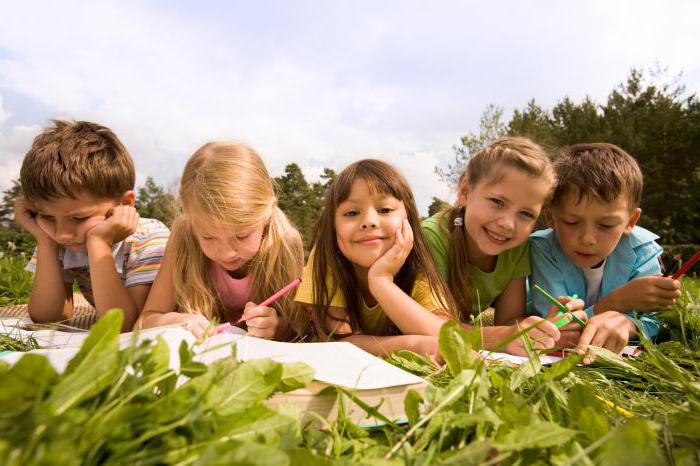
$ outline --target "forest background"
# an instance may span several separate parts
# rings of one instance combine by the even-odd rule
[[[624,82],[614,87],[604,103],[595,102],[589,96],[578,102],[564,96],[551,108],[544,108],[533,99],[523,108],[514,111],[509,121],[505,121],[503,108],[493,103],[484,110],[477,130],[468,132],[454,145],[455,161],[446,167],[434,167],[442,180],[453,186],[472,154],[495,139],[505,135],[527,136],[546,147],[554,158],[558,149],[567,145],[585,142],[610,142],[620,146],[637,158],[644,175],[643,213],[639,224],[658,234],[665,249],[664,261],[668,264],[686,258],[700,246],[700,102],[695,94],[687,94],[680,75],[670,80],[664,78],[664,70],[644,72],[633,68]],[[292,162],[286,166],[283,174],[275,178],[280,206],[301,232],[307,252],[312,241],[315,221],[322,207],[325,190],[336,175],[334,170],[325,168],[318,182],[308,182],[298,164]],[[5,191],[0,206],[0,255],[29,257],[34,247],[34,240],[13,222],[13,203],[22,190],[16,179],[11,188]],[[150,177],[137,190],[137,209],[142,216],[159,219],[170,225],[177,212],[176,193],[161,186]],[[429,216],[451,204],[453,200],[434,197],[427,212]]]

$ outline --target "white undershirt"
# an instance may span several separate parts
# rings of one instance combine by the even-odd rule
[[[605,261],[597,268],[582,268],[586,283],[586,298],[585,300],[586,306],[590,306],[596,303],[599,297],[600,288],[603,276]]]

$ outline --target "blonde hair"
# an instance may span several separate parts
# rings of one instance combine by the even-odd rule
[[[199,148],[187,162],[181,179],[179,197],[181,212],[174,222],[171,240],[176,259],[174,282],[177,304],[183,312],[200,313],[210,319],[216,317],[224,321],[224,308],[211,280],[211,262],[202,252],[192,227],[193,222],[204,219],[213,224],[241,229],[265,225],[260,248],[248,264],[253,286],[251,300],[259,303],[295,278],[300,277],[303,270],[303,251],[300,236],[277,205],[273,183],[259,155],[249,147],[237,142],[210,142]],[[302,308],[294,302],[292,292],[273,304],[281,318],[282,329],[278,329],[277,335],[285,338],[306,335],[308,320]]]
[[[85,194],[104,199],[117,199],[123,196],[126,192],[134,189],[135,179],[134,165],[131,156],[117,137],[109,128],[87,121],[52,120],[53,126],[43,130],[34,140],[22,163],[20,178],[24,195],[31,201],[49,201],[62,198],[76,198],[80,195]]]
[[[524,172],[534,179],[541,180],[549,186],[549,197],[555,185],[555,176],[551,161],[542,147],[527,138],[521,137],[505,137],[478,151],[471,159],[460,179],[466,181],[470,191],[481,182],[497,183],[504,177],[504,168],[510,168]],[[466,206],[458,205],[444,212],[448,217],[447,223],[451,229],[448,266],[448,285],[459,307],[463,318],[472,314],[472,296],[468,271],[467,232],[463,222],[454,220],[464,218]]]

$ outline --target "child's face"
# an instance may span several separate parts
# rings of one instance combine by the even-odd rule
[[[467,233],[467,245],[470,258],[478,266],[484,261],[521,244],[526,241],[540,212],[549,191],[549,187],[546,182],[534,178],[519,170],[506,168],[501,179],[494,183],[486,179],[464,193],[465,216],[464,220]]]
[[[551,207],[550,212],[551,217],[559,244],[567,256],[577,267],[586,268],[594,268],[600,265],[603,261],[614,249],[623,235],[629,234],[639,218],[642,209],[637,208],[631,209],[627,197],[623,195],[619,196],[612,202],[606,202],[585,196],[579,201],[577,192],[570,190],[561,197],[557,204]]]
[[[117,206],[126,203],[133,205],[133,191],[128,191],[122,199],[98,198],[88,194],[81,194],[76,199],[62,198],[49,201],[37,201],[32,203],[37,212],[36,220],[39,227],[57,243],[70,251],[86,251],[86,236],[88,231],[106,220],[112,209]]]
[[[335,226],[337,243],[341,253],[352,263],[363,268],[368,268],[393,245],[396,231],[401,228],[402,223],[407,216],[403,202],[390,195],[378,192],[371,192],[366,181],[361,179],[354,182],[348,199],[338,205],[335,214]]]
[[[200,248],[205,256],[228,271],[235,271],[240,269],[248,263],[257,253],[260,247],[264,230],[264,224],[252,228],[242,229],[236,229],[226,226],[214,226],[200,221],[193,223],[192,227],[199,244]]]

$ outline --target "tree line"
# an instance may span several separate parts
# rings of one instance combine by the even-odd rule
[[[671,251],[686,257],[700,244],[700,103],[694,94],[688,95],[678,79],[664,84],[658,75],[647,76],[641,70],[632,69],[626,80],[610,92],[605,103],[600,104],[587,97],[577,102],[567,97],[562,98],[551,109],[545,108],[532,99],[523,109],[516,109],[508,122],[504,121],[502,107],[489,105],[482,114],[478,131],[468,133],[454,146],[455,156],[454,162],[436,170],[442,179],[453,186],[472,154],[499,137],[506,135],[518,135],[530,137],[548,149],[555,156],[557,149],[570,144],[585,142],[611,142],[625,149],[638,160],[645,178],[641,225],[659,234],[664,245],[671,245]],[[308,182],[297,163],[289,163],[281,176],[275,177],[279,205],[302,234],[307,251],[313,238],[315,221],[323,205],[324,192],[337,174],[331,169],[325,168],[318,182]],[[136,208],[142,216],[159,219],[169,226],[177,213],[176,196],[149,177],[137,191]],[[31,252],[34,242],[13,223],[12,216],[14,200],[22,191],[16,179],[10,188],[4,192],[0,208],[0,247],[12,242],[18,251]],[[447,201],[434,197],[428,209],[429,216],[450,205]]]

